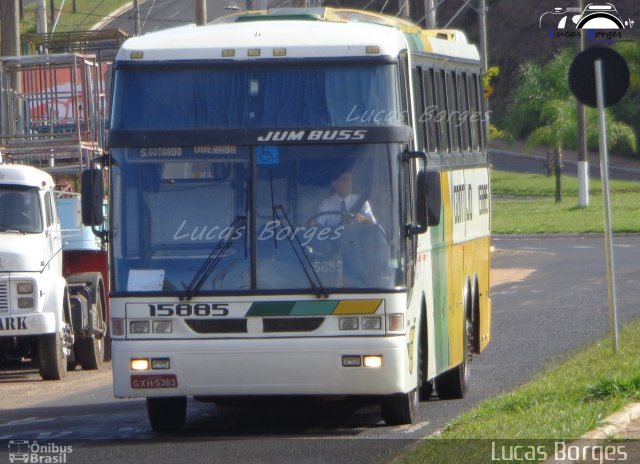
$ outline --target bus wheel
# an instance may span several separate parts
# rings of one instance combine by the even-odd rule
[[[187,397],[167,397],[163,398],[147,398],[147,409],[149,421],[154,432],[168,432],[177,431],[181,429],[185,423],[186,419],[187,401]]]
[[[381,410],[383,419],[387,425],[392,426],[397,425],[412,424],[415,420],[417,416],[418,402],[418,391],[415,389],[407,393],[394,394],[383,398],[381,402]]]
[[[419,401],[427,401],[433,392],[433,382],[428,379],[428,344],[426,336],[427,331],[426,326],[426,317],[424,313],[423,314],[418,340],[418,395]]]
[[[438,398],[443,399],[463,399],[467,391],[470,378],[470,349],[469,345],[471,338],[470,336],[472,328],[471,320],[465,319],[463,338],[463,362],[454,368],[447,371],[442,374],[435,379],[435,385]]]

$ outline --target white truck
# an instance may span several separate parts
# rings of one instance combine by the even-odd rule
[[[48,173],[29,166],[4,164],[0,164],[0,364],[29,358],[36,362],[43,380],[58,380],[65,376],[68,369],[80,364],[83,369],[98,369],[104,358],[107,313],[105,286],[101,272],[71,272],[63,267],[63,241],[53,179]]]

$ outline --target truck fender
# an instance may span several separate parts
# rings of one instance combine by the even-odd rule
[[[66,280],[61,276],[53,277],[54,281],[50,287],[50,293],[46,299],[43,309],[43,312],[47,312],[55,314],[56,328],[56,333],[62,333],[64,325],[63,310],[69,306],[64,304],[64,300],[67,296],[66,291]]]

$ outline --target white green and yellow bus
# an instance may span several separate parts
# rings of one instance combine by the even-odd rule
[[[110,187],[111,338],[115,397],[145,397],[153,430],[174,430],[184,425],[188,397],[211,400],[276,395],[369,397],[379,402],[387,425],[414,422],[419,401],[434,393],[441,398],[462,398],[468,388],[470,355],[481,352],[490,341],[490,195],[479,55],[459,30],[423,30],[409,22],[362,11],[321,8],[238,13],[201,27],[187,26],[129,39],[115,59],[109,144]],[[85,196],[100,198],[100,174],[85,175]],[[91,222],[91,203],[85,201],[85,221]],[[331,196],[351,199],[331,205]]]

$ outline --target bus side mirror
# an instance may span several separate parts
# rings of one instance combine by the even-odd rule
[[[104,221],[103,205],[104,185],[103,171],[99,169],[87,169],[82,172],[81,183],[81,199],[82,219],[84,226],[100,226]]]
[[[436,226],[440,224],[440,220],[442,201],[440,173],[434,171],[426,172],[426,193],[427,215],[427,224],[430,226]]]
[[[426,231],[428,226],[428,211],[427,188],[427,173],[423,170],[418,173],[416,179],[416,200],[415,223],[410,227],[409,232],[412,234],[420,234]]]
[[[425,233],[428,227],[427,190],[427,171],[426,173],[427,155],[423,152],[406,150],[403,154],[402,161],[409,163],[415,160],[417,163],[416,167],[417,171],[414,186],[414,207],[412,223],[405,225],[407,235],[415,235]]]

